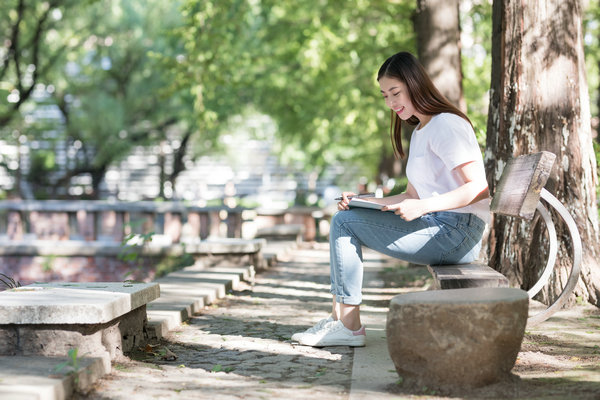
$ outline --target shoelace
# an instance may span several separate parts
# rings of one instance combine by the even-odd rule
[[[343,329],[344,325],[338,320],[336,321],[331,321],[325,324],[321,330],[318,332],[324,334],[337,331]]]

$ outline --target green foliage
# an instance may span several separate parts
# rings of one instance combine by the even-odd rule
[[[17,126],[24,121],[20,112],[32,95],[37,84],[46,80],[51,70],[60,65],[60,56],[82,44],[74,33],[81,27],[80,23],[86,19],[78,18],[77,12],[86,7],[92,1],[66,0],[49,2],[37,0],[26,1],[12,0],[4,0],[0,4],[0,40],[0,127],[4,128]]]
[[[414,6],[413,2],[405,1],[391,3],[387,1],[332,2],[311,0],[301,2],[268,0],[259,2],[239,0],[217,1],[188,0],[185,4],[186,27],[181,32],[186,44],[186,60],[183,64],[187,77],[195,76],[196,108],[206,120],[221,121],[232,111],[240,112],[249,102],[260,112],[270,115],[278,125],[279,151],[285,161],[299,161],[308,168],[319,171],[327,164],[346,161],[359,164],[373,173],[381,155],[382,141],[388,144],[388,116],[375,79],[378,67],[390,55],[400,50],[414,50],[414,35],[409,21]]]
[[[467,108],[467,114],[473,123],[475,132],[481,147],[485,146],[491,73],[492,19],[492,6],[489,0],[477,0],[460,5],[464,8],[461,13],[462,47],[463,90]],[[471,8],[465,10],[466,5]]]
[[[56,170],[55,154],[53,151],[45,150],[38,150],[30,153],[30,169],[28,175],[29,182],[42,185],[50,182],[49,175]]]
[[[277,135],[267,134],[262,126],[252,134],[272,141],[284,161],[321,173],[326,165],[345,164],[348,177],[374,176],[381,159],[390,158],[389,117],[374,76],[383,60],[399,50],[415,51],[415,40],[411,18],[415,8],[414,0],[358,0],[349,2],[329,0],[172,0],[99,0],[25,1],[20,12],[18,0],[0,2],[0,131],[4,140],[31,144],[40,139],[52,145],[32,151],[32,170],[27,178],[51,195],[55,185],[67,185],[73,175],[90,174],[97,186],[109,166],[119,162],[138,146],[158,147],[168,143],[175,151],[189,137],[188,147],[180,150],[190,158],[222,150],[219,137],[236,128],[232,116],[243,116],[242,126],[251,113],[268,115],[277,125]],[[461,4],[461,22],[463,33],[463,84],[467,107],[480,143],[485,143],[491,64],[491,1],[476,0]],[[584,13],[585,46],[592,114],[598,115],[600,8],[598,0],[591,0]],[[63,177],[56,177],[54,153],[60,143],[77,150],[69,159],[70,171]],[[53,107],[60,111],[60,118],[46,118],[35,112]],[[35,87],[45,95],[32,99]],[[240,149],[233,149],[232,163]]]
[[[109,166],[121,160],[138,147],[175,142],[172,147],[178,146],[183,135],[193,133],[196,125],[193,121],[193,97],[188,90],[173,90],[173,75],[165,59],[175,60],[182,50],[177,38],[171,33],[182,21],[178,1],[143,0],[66,0],[58,2],[27,1],[21,14],[16,0],[1,3],[0,8],[0,33],[6,40],[0,42],[0,115],[0,121],[11,121],[11,125],[0,126],[12,134],[10,138],[32,142],[38,138],[52,145],[46,150],[51,153],[62,142],[64,148],[76,149],[69,156],[69,170],[64,176],[38,182],[51,194],[55,191],[54,186],[68,185],[71,177],[90,173],[95,190]],[[20,33],[17,51],[21,57],[12,57],[11,36],[13,31]],[[60,117],[43,117],[36,111],[43,108],[60,111]],[[34,177],[44,177],[39,173],[45,163],[37,162]],[[19,103],[6,102],[8,94],[15,92],[11,99],[21,99]],[[33,33],[39,28],[43,39],[39,40]],[[31,97],[34,84],[39,95]]]
[[[53,267],[56,257],[55,255],[50,255],[43,258],[42,267],[43,272],[48,273],[53,271]]]
[[[391,196],[393,195],[400,194],[405,192],[408,184],[408,179],[404,176],[400,178],[399,178],[395,185],[394,186],[387,195]]]
[[[589,94],[590,96],[590,105],[592,116],[595,116],[596,120],[595,124],[598,124],[597,120],[599,112],[598,107],[598,90],[600,83],[600,71],[599,67],[600,63],[600,2],[597,0],[588,1],[588,5],[584,10],[584,20],[583,24],[584,30],[584,47]]]
[[[210,372],[223,372],[227,373],[231,372],[235,370],[235,367],[229,367],[231,366],[225,367],[224,367],[220,364],[216,364],[211,370]]]
[[[71,348],[68,352],[68,360],[59,364],[55,368],[55,372],[59,372],[66,368],[68,369],[68,374],[76,375],[80,368],[80,361],[78,357],[78,348]]]
[[[126,224],[126,226],[131,232],[124,237],[120,245],[121,249],[117,257],[119,259],[128,263],[134,263],[136,269],[142,269],[143,267],[141,256],[142,251],[147,244],[152,241],[152,238],[156,232],[136,233],[134,232],[135,228],[141,226],[145,220],[135,220],[137,221],[132,221]],[[125,277],[126,277],[133,273],[133,269],[126,273]]]
[[[69,116],[67,129],[71,140],[82,142],[81,152],[84,162],[98,167],[110,165],[130,153],[135,146],[155,144],[166,139],[166,129],[184,120],[183,115],[191,110],[175,92],[166,97],[165,92],[170,85],[170,75],[152,54],[171,52],[172,44],[166,32],[178,24],[179,15],[173,2],[151,1],[114,1],[102,0],[87,10],[87,18],[98,22],[88,30],[86,44],[78,53],[71,53],[66,63],[69,67],[69,76],[64,76],[55,93],[58,103],[64,102],[64,108]]]
[[[193,256],[189,253],[185,253],[181,256],[173,257],[167,257],[159,262],[156,267],[155,279],[160,277],[194,264],[195,260]]]

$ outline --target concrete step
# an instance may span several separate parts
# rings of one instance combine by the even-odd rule
[[[213,303],[216,299],[223,298],[229,291],[237,288],[241,280],[251,281],[254,276],[254,266],[238,267],[213,267],[191,266],[175,272],[157,280],[161,289],[161,297],[147,305],[148,327],[148,333],[151,338],[161,338],[169,331],[174,329],[194,314],[199,312],[207,305]]]
[[[291,240],[286,240],[282,241],[267,241],[267,244],[262,248],[261,252],[267,266],[271,266],[285,258],[285,256],[298,247],[298,242]]]

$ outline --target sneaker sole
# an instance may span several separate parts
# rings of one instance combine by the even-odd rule
[[[349,339],[339,340],[334,339],[330,340],[320,340],[314,344],[308,343],[304,343],[300,342],[300,344],[315,347],[341,346],[358,347],[364,347],[366,339],[362,334],[361,337],[356,337],[352,339],[348,340]]]
[[[291,341],[294,342],[299,342],[302,337],[305,334],[303,333],[296,333],[291,337]]]

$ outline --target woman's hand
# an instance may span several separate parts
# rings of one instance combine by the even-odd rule
[[[350,199],[347,197],[351,197],[356,195],[356,193],[352,192],[342,192],[342,200],[339,201],[337,205],[338,209],[338,210],[342,211],[343,210],[348,210],[349,208],[348,203],[349,205]]]
[[[427,204],[427,200],[407,198],[398,203],[387,205],[382,208],[382,211],[394,211],[394,213],[402,218],[407,221],[411,221],[424,215],[428,213]]]

